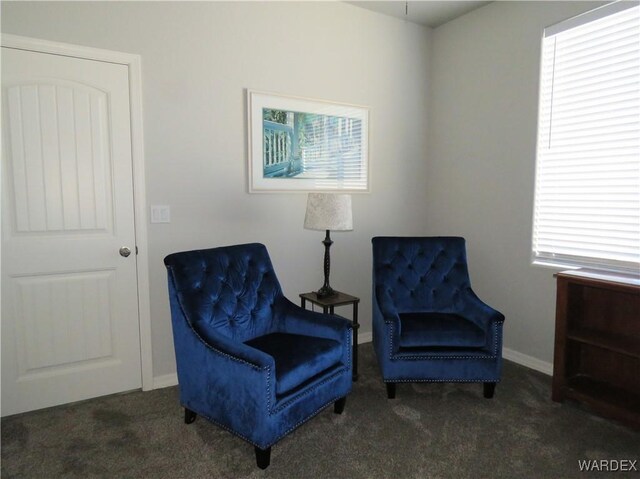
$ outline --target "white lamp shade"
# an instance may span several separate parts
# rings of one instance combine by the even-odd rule
[[[350,231],[353,229],[351,196],[347,194],[309,193],[305,218],[304,228],[315,230]]]

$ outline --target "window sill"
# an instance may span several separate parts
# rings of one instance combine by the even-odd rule
[[[585,278],[631,285],[636,286],[640,286],[640,276],[616,272],[609,272],[585,269],[580,269],[578,270],[574,270],[564,271],[563,274],[569,276]]]
[[[571,275],[617,282],[635,285],[640,285],[640,271],[636,272],[625,271],[609,270],[602,268],[598,269],[585,266],[570,265],[558,263],[550,261],[532,260],[532,266],[555,270],[554,277],[557,273],[562,272]]]

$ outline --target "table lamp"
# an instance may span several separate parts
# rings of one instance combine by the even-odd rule
[[[304,224],[304,229],[321,230],[326,231],[325,239],[321,242],[325,245],[324,262],[324,285],[316,293],[319,298],[325,298],[333,296],[337,294],[331,287],[329,283],[330,267],[330,248],[333,243],[330,236],[330,231],[350,231],[353,229],[351,196],[347,194],[313,193],[308,193],[307,206]]]

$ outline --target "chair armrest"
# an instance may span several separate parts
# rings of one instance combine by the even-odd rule
[[[465,293],[460,296],[460,300],[456,303],[457,309],[457,313],[473,321],[479,326],[486,330],[494,321],[503,322],[505,319],[504,315],[479,299],[470,287]]]
[[[273,357],[266,353],[240,342],[232,340],[223,336],[215,335],[207,335],[205,331],[199,332],[193,329],[197,336],[204,342],[207,347],[215,352],[226,356],[237,361],[246,363],[251,366],[261,369],[274,366],[275,364]]]
[[[170,294],[170,306],[174,330],[174,334],[184,328],[193,334],[203,346],[215,353],[238,361],[243,362],[258,368],[270,367],[274,366],[274,361],[272,357],[263,352],[242,343],[220,335],[208,334],[206,328],[202,327],[198,327],[194,320],[186,313],[185,309],[176,294]]]
[[[319,313],[307,310],[293,303],[283,296],[276,303],[276,322],[277,328],[280,332],[304,335],[335,340],[341,344],[342,354],[341,363],[351,371],[352,366],[351,349],[353,327],[351,322],[344,318],[334,315]]]
[[[396,331],[399,331],[400,325],[399,313],[391,297],[390,296],[386,286],[382,285],[380,286],[376,286],[375,290],[374,299],[375,300],[374,311],[377,307],[377,312],[382,320],[386,323],[390,323],[394,325]]]
[[[399,347],[399,341],[393,340],[393,336],[399,336],[401,332],[401,324],[399,316],[385,286],[374,286],[372,301],[372,330],[374,347],[379,358],[384,357],[397,352]],[[391,350],[387,349],[391,346]]]
[[[282,297],[276,304],[277,326],[278,330],[282,332],[328,338],[343,341],[346,329],[352,329],[352,323],[344,318],[333,315],[310,311],[303,308]]]
[[[262,428],[276,402],[275,361],[270,355],[246,345],[221,336],[207,335],[204,330],[197,331],[188,320],[174,294],[170,298],[175,351],[179,382],[180,398],[182,405],[204,415],[245,438],[252,437],[252,430]]]

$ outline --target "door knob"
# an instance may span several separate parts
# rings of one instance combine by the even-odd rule
[[[119,254],[124,257],[128,257],[131,253],[131,250],[127,247],[124,246],[119,249]]]

